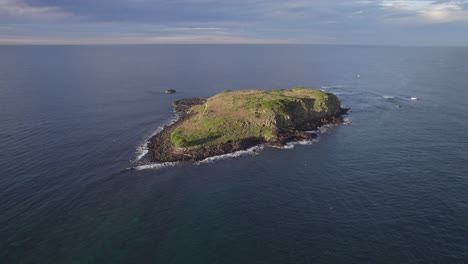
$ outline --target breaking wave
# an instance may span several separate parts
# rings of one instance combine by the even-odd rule
[[[135,163],[141,160],[149,152],[148,145],[151,138],[162,131],[164,128],[173,124],[179,120],[180,115],[176,113],[168,122],[163,125],[159,127],[149,136],[144,140],[144,142],[137,146],[135,158],[131,163]]]
[[[286,145],[281,149],[292,149],[297,145],[310,145],[314,143],[319,141],[319,138],[317,138],[310,140],[306,140],[294,141],[286,143]]]
[[[319,135],[318,137],[311,140],[302,140],[289,142],[284,146],[281,147],[264,144],[259,145],[231,153],[211,157],[192,163],[196,165],[207,164],[220,160],[235,158],[246,155],[257,155],[265,146],[283,149],[293,149],[297,145],[310,145],[320,140],[320,135],[325,133],[332,127],[337,126],[334,124],[320,126],[317,130],[305,131],[308,133],[315,133]],[[171,167],[175,167],[177,165],[182,163],[180,162],[172,162],[152,163],[142,164],[144,162],[138,162],[149,153],[148,144],[150,139],[155,135],[161,132],[166,127],[173,124],[179,119],[179,115],[176,114],[164,125],[157,128],[151,135],[146,138],[144,142],[137,147],[136,154],[136,158],[131,162],[134,164],[141,164],[134,167],[127,168],[130,170],[136,170],[159,169]],[[347,125],[351,123],[350,118],[345,118],[343,124]]]
[[[401,100],[412,100],[410,101],[420,100],[417,97],[411,96],[410,97],[406,96],[396,96],[386,95],[381,96],[385,99],[390,100],[396,99]]]
[[[181,162],[164,162],[162,163],[151,163],[130,168],[130,169],[139,170],[156,169],[166,168],[169,167],[173,167],[179,164]]]
[[[331,89],[344,88],[344,85],[323,85],[322,84],[321,89]]]
[[[231,153],[216,156],[210,157],[207,158],[200,161],[194,162],[195,165],[199,165],[204,164],[211,163],[215,161],[220,160],[226,159],[239,157],[245,155],[257,155],[259,151],[263,149],[265,145],[261,144],[247,149],[246,150],[242,150]]]

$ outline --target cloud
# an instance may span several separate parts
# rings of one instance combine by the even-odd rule
[[[440,24],[456,22],[468,22],[468,11],[466,8],[466,4],[468,1],[428,1],[420,0],[414,1],[392,0],[381,1],[381,5],[393,12],[399,13],[400,17],[395,16],[386,18],[388,22],[395,22],[408,25],[415,24]]]
[[[141,42],[145,43],[242,43],[283,43],[287,42],[349,44],[426,43],[428,39],[440,40],[435,34],[444,34],[446,43],[467,44],[468,40],[463,28],[468,21],[468,1],[442,0],[258,0],[129,0],[0,0],[0,25],[9,25],[8,29],[0,26],[0,41],[39,42],[105,43]]]
[[[47,45],[51,44],[70,45],[89,45],[112,44],[296,44],[293,41],[280,39],[270,39],[254,38],[230,36],[197,35],[196,35],[174,35],[170,36],[140,37],[123,37],[101,38],[81,38],[39,37],[4,37],[0,39],[0,44],[40,44]]]
[[[56,6],[32,6],[20,0],[0,0],[0,15],[3,17],[7,17],[11,19],[19,19],[28,21],[40,19],[41,20],[54,20],[68,18],[72,16],[71,14]]]
[[[287,39],[252,35],[247,33],[241,34],[237,32],[232,32],[227,28],[218,27],[190,26],[183,24],[172,26],[148,24],[110,23],[97,22],[99,23],[71,24],[17,24],[0,26],[0,44],[112,44],[206,44],[210,43],[217,44],[253,44],[270,43],[275,44],[298,43],[298,41]],[[67,31],[67,35],[62,33]]]

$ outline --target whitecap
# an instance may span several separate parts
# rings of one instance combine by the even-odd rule
[[[321,126],[316,130],[311,130],[307,131],[303,131],[310,134],[318,134],[318,135],[326,133],[329,129],[330,128],[340,125],[338,124],[326,124]],[[351,121],[349,118],[345,118],[342,123],[346,125],[351,123]],[[318,139],[317,137],[316,139]]]
[[[285,143],[287,144],[282,146],[274,145],[270,145],[269,143],[268,147],[273,148],[286,150],[295,148],[294,147],[294,145],[292,144],[288,144],[292,142],[287,142],[289,143]]]
[[[215,161],[220,160],[231,158],[234,158],[245,155],[257,155],[259,151],[263,149],[265,144],[261,144],[247,149],[246,150],[242,150],[231,153],[216,156],[210,157],[194,163],[195,165],[199,165],[209,163],[211,163]]]
[[[319,138],[314,138],[316,139],[308,140],[303,140],[290,142],[286,143],[285,149],[292,149],[297,145],[310,145],[314,143],[319,141]]]
[[[327,132],[329,129],[330,128],[336,126],[335,124],[326,124],[328,125],[324,125],[318,128],[318,132],[319,134],[323,134]]]
[[[158,127],[153,133],[144,140],[144,142],[137,146],[136,152],[135,156],[136,156],[132,163],[135,163],[139,161],[149,152],[148,145],[150,141],[151,138],[161,132],[164,128],[173,124],[178,121],[180,117],[179,114],[175,114],[167,123],[162,126]]]
[[[132,169],[138,170],[155,169],[159,169],[169,167],[173,167],[180,163],[178,162],[164,162],[162,163],[152,163],[141,165],[135,167],[129,168]]]
[[[410,97],[410,100],[418,100],[418,98],[416,97]]]
[[[321,89],[335,89],[344,88],[344,85],[323,85],[322,84]]]

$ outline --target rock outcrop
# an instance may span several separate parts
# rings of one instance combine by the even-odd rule
[[[339,99],[335,95],[315,89],[300,87],[295,88],[271,90],[267,91],[255,90],[226,91],[209,98],[198,98],[184,99],[174,102],[174,107],[181,117],[176,123],[167,127],[160,133],[151,138],[149,145],[150,160],[154,162],[161,162],[187,160],[200,160],[212,156],[224,154],[244,149],[263,143],[281,146],[290,141],[313,138],[317,135],[304,131],[315,130],[320,126],[326,124],[342,122],[342,115],[346,113],[348,109],[342,109]]]

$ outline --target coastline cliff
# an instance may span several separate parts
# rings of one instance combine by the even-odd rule
[[[168,162],[188,160],[200,160],[213,156],[220,155],[246,149],[259,144],[266,143],[277,146],[284,146],[287,142],[315,138],[316,134],[305,131],[316,130],[320,125],[343,122],[342,115],[346,113],[348,109],[343,109],[339,100],[335,95],[316,89],[301,87],[287,89],[265,90],[249,90],[225,91],[208,98],[194,98],[178,100],[174,102],[175,111],[181,115],[179,120],[151,138],[148,146],[149,150],[149,157],[152,162]]]

